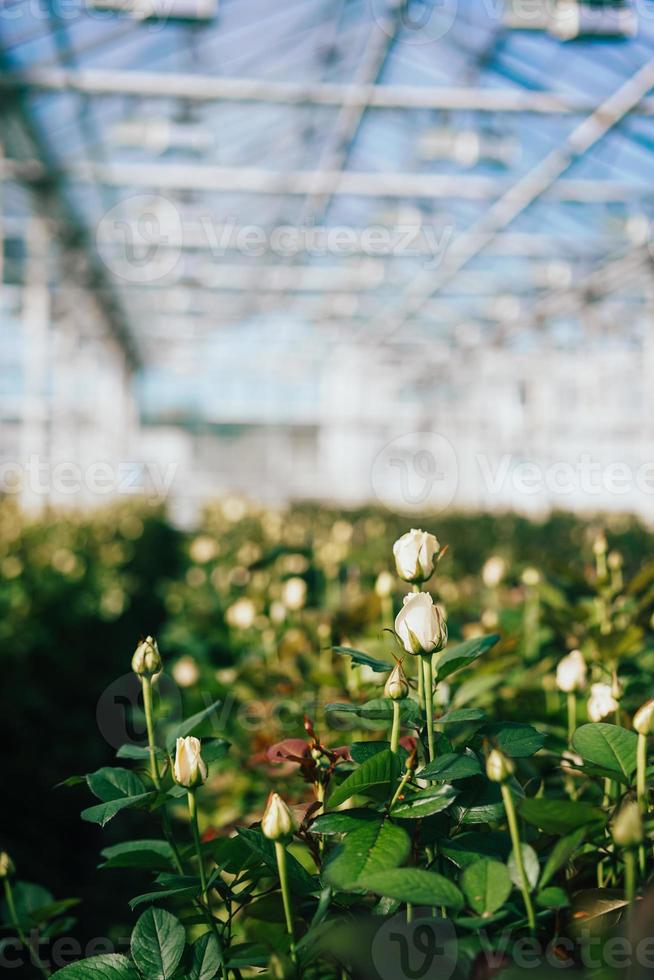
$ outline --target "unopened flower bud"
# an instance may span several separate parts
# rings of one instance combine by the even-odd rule
[[[421,592],[405,596],[403,606],[395,619],[395,631],[407,652],[414,655],[425,655],[442,650],[447,642],[448,634],[446,619],[441,607],[434,604],[430,594]]]
[[[506,563],[502,557],[495,555],[488,558],[484,564],[481,572],[484,585],[488,588],[495,588],[500,584],[506,573]]]
[[[153,637],[149,636],[138,644],[132,659],[132,670],[141,677],[146,676],[151,677],[162,670],[162,662],[156,641]]]
[[[617,571],[621,569],[623,564],[623,558],[621,553],[613,549],[607,556],[607,564],[609,568],[614,571]]]
[[[515,767],[511,759],[498,749],[495,748],[489,753],[486,764],[486,773],[489,780],[493,782],[502,783],[506,781],[515,771]]]
[[[523,572],[521,578],[523,584],[528,587],[535,587],[541,582],[541,576],[539,571],[533,567],[526,567]]]
[[[607,550],[607,541],[605,536],[603,532],[600,532],[595,538],[593,542],[593,551],[596,556],[600,556],[605,554]]]
[[[177,784],[191,790],[203,784],[207,778],[207,768],[201,756],[201,741],[191,735],[185,738],[177,738],[175,760],[173,770],[173,778]]]
[[[417,767],[418,761],[417,749],[414,747],[409,754],[406,760],[405,765],[406,770],[411,772],[415,771]]]
[[[591,684],[590,696],[587,703],[587,710],[589,718],[593,722],[599,722],[619,709],[618,701],[614,697],[611,685],[603,683]]]
[[[277,793],[271,793],[268,799],[261,823],[261,831],[266,838],[273,841],[278,841],[290,837],[296,829],[296,822],[289,807]]]
[[[430,578],[433,573],[441,548],[437,539],[433,534],[417,529],[412,529],[399,538],[393,545],[393,551],[398,575],[407,582],[420,583]]]
[[[633,729],[640,735],[650,736],[654,731],[654,699],[650,699],[638,709],[633,718]]]
[[[611,827],[614,842],[620,847],[629,848],[639,845],[643,840],[643,829],[641,813],[638,804],[632,800],[624,803],[614,818]]]
[[[387,679],[384,690],[385,697],[397,701],[406,699],[409,693],[409,685],[401,663],[397,663]]]
[[[394,589],[395,581],[391,573],[387,570],[383,570],[378,575],[374,586],[375,592],[380,598],[385,598],[391,595]]]
[[[11,877],[15,873],[15,868],[12,860],[7,852],[0,852],[0,879]]]
[[[565,693],[570,693],[581,689],[585,686],[587,669],[583,656],[579,650],[574,650],[559,662],[556,672],[556,683],[559,690]]]

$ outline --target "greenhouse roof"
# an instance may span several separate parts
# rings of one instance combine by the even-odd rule
[[[80,6],[60,0],[5,2],[0,21],[4,114],[5,238],[19,239],[25,233],[26,185],[41,199],[67,249],[85,253],[84,269],[101,297],[110,326],[142,373],[148,404],[164,411],[189,405],[230,379],[244,361],[256,379],[274,362],[292,377],[300,401],[329,351],[387,352],[392,362],[423,369],[431,348],[506,345],[532,350],[543,343],[576,348],[592,337],[604,343],[639,344],[650,294],[650,226],[654,192],[654,1],[578,4],[572,0],[445,0],[397,5],[378,0],[306,0],[275,5],[258,0],[91,0]]]

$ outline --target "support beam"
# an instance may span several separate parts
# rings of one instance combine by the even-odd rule
[[[212,75],[96,69],[68,70],[57,68],[33,68],[28,71],[9,73],[0,78],[0,89],[53,92],[71,91],[96,96],[126,96],[141,99],[157,98],[204,102],[253,102],[273,104],[366,107],[373,109],[430,109],[434,110],[550,114],[588,114],[594,110],[595,101],[584,95],[536,91],[517,88],[483,88],[324,83],[278,82],[263,79],[216,77]],[[642,98],[634,110],[646,115],[654,115],[654,99]]]
[[[72,162],[65,167],[65,177],[87,183],[99,183],[114,186],[148,188],[154,192],[162,190],[186,190],[281,195],[302,195],[318,192],[367,197],[480,200],[496,201],[483,220],[484,230],[474,230],[475,237],[488,236],[486,225],[504,226],[509,211],[515,216],[537,197],[546,194],[549,200],[591,204],[620,203],[654,197],[654,188],[651,183],[580,179],[559,181],[542,173],[541,164],[537,169],[542,188],[531,190],[532,174],[512,186],[504,180],[483,176],[345,171],[292,171],[278,172],[259,168],[164,164],[98,164]],[[2,176],[37,180],[45,172],[37,161],[4,160]]]
[[[504,193],[473,226],[454,241],[437,273],[418,276],[406,291],[400,303],[385,319],[385,337],[397,332],[409,317],[416,315],[431,296],[454,279],[469,262],[484,252],[491,242],[534,202],[546,194],[561,200],[561,191],[565,184],[576,183],[559,179],[573,163],[580,159],[637,106],[654,86],[654,59],[650,59],[646,64],[611,95],[597,106],[590,115],[574,128],[563,144],[546,155],[542,161]],[[358,336],[361,341],[365,331]]]

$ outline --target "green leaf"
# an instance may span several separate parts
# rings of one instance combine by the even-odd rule
[[[106,859],[103,868],[137,868],[153,870],[168,870],[174,865],[172,848],[165,840],[138,840],[120,843],[106,848],[101,851],[101,856]]]
[[[593,723],[582,726],[575,731],[573,738],[573,748],[585,761],[597,766],[624,783],[629,784],[636,769],[637,735],[619,726],[606,723]]]
[[[583,840],[586,832],[585,828],[581,828],[562,838],[556,843],[549,856],[544,868],[541,878],[541,888],[544,888],[558,870],[568,863],[571,858],[575,855]]]
[[[81,814],[82,820],[104,826],[120,812],[126,809],[143,807],[153,799],[156,795],[153,791],[135,796],[116,799],[85,809]]]
[[[473,638],[451,648],[447,648],[440,658],[437,664],[435,683],[439,683],[456,671],[470,664],[499,641],[499,635],[495,634],[487,636]]]
[[[350,657],[352,662],[351,667],[360,666],[367,666],[377,673],[391,672],[393,666],[374,658],[366,653],[349,647],[341,646],[332,647],[333,652]]]
[[[402,819],[417,819],[439,813],[448,808],[458,793],[452,786],[446,784],[438,787],[431,787],[420,791],[412,795],[407,795],[405,799],[394,806],[390,814],[395,818]]]
[[[218,973],[223,961],[222,954],[214,933],[206,933],[192,945],[192,964],[187,980],[214,980]]]
[[[385,815],[368,809],[358,808],[344,811],[336,811],[320,814],[311,825],[311,832],[329,835],[343,833],[358,829],[364,823],[382,823]]]
[[[52,893],[40,885],[22,881],[13,882],[13,895],[15,908],[21,924],[27,924],[37,921],[36,916],[39,910],[49,906],[54,900]],[[3,921],[10,921],[5,901],[3,907]]]
[[[528,882],[531,890],[535,888],[538,882],[540,871],[538,856],[532,847],[525,843],[521,843],[521,850],[523,862]],[[507,866],[510,877],[512,881],[518,888],[522,887],[522,881],[518,869],[514,851],[512,851],[509,857]]]
[[[389,750],[385,750],[371,757],[345,779],[331,794],[328,799],[328,806],[333,809],[354,795],[374,796],[377,791],[382,790],[389,791],[392,785],[400,775],[401,763],[398,757]]]
[[[263,836],[259,830],[244,828],[237,828],[238,837],[243,840],[254,854],[262,861],[276,878],[278,874],[278,869],[274,843]],[[287,852],[287,865],[289,888],[298,895],[308,895],[316,891],[317,887],[316,881],[312,877],[292,854]]]
[[[338,889],[347,891],[361,888],[357,881],[363,877],[402,864],[408,855],[410,847],[410,838],[404,829],[388,821],[380,824],[376,823],[365,824],[349,833],[332,854],[324,872],[325,880]]]
[[[458,822],[466,824],[490,823],[503,819],[505,811],[499,784],[488,781],[485,776],[471,778],[464,783],[461,789],[453,808],[453,815]],[[524,798],[524,792],[516,780],[512,780],[509,784],[514,799],[520,799]]]
[[[200,878],[196,876],[184,875],[163,874],[158,876],[156,883],[163,885],[159,890],[148,892],[131,899],[129,903],[131,910],[135,909],[140,905],[153,903],[165,899],[172,898],[193,900],[199,895],[201,888]]]
[[[480,858],[488,857],[504,861],[508,860],[511,848],[509,836],[499,831],[491,831],[481,832],[469,831],[450,839],[443,840],[439,845],[439,851],[460,868],[465,868],[477,862]]]
[[[220,705],[221,701],[217,701],[204,709],[172,728],[168,733],[166,739],[166,748],[168,752],[172,752],[175,747],[177,738],[182,738],[195,733],[201,726],[206,721],[211,717]]]
[[[132,963],[127,957],[116,954],[107,954],[86,959],[69,965],[51,975],[51,980],[103,980],[139,980],[138,974]]]
[[[536,901],[538,905],[545,908],[558,909],[568,907],[570,903],[568,896],[564,890],[559,887],[553,886],[539,891],[536,897]]]
[[[456,885],[440,874],[416,868],[395,868],[388,870],[384,870],[360,876],[360,885],[375,894],[418,905],[445,907],[457,910],[463,906],[463,897]]]
[[[547,738],[530,725],[514,722],[497,722],[485,725],[479,730],[478,734],[489,738],[497,748],[507,755],[514,758],[521,758],[531,756],[541,749]]]
[[[606,816],[601,809],[590,804],[582,802],[563,799],[559,800],[540,798],[524,799],[519,806],[519,812],[524,820],[550,834],[562,835],[581,827],[600,828],[606,823]]]
[[[209,766],[218,761],[222,760],[228,753],[230,746],[230,742],[223,738],[214,738],[210,739],[206,739],[202,741],[201,754],[203,761]]]
[[[351,745],[350,754],[355,763],[361,764],[369,758],[390,747],[389,741],[372,741],[365,741],[355,742]]]
[[[449,753],[436,758],[433,762],[423,767],[417,774],[419,778],[445,782],[449,782],[470,777],[481,773],[481,765],[477,757],[471,751],[465,754]]]
[[[151,908],[142,914],[134,928],[131,939],[131,953],[140,972],[149,980],[169,980],[174,974],[181,960],[186,942],[185,929],[175,916],[163,909]]]
[[[358,719],[376,722],[390,722],[393,717],[393,703],[391,699],[385,698],[376,698],[362,704],[334,703],[326,704],[325,712],[334,712],[355,715]],[[400,702],[400,717],[403,723],[415,727],[420,727],[422,723],[421,713],[418,704],[409,697]]]
[[[116,754],[116,758],[137,761],[148,761],[150,756],[148,745],[138,745],[130,743],[124,743],[118,750]],[[164,754],[161,749],[156,748],[156,755],[161,758]]]
[[[472,910],[483,917],[489,917],[502,906],[509,896],[512,890],[512,883],[506,865],[486,857],[469,865],[463,872],[460,883],[469,905]]]
[[[457,724],[480,721],[486,717],[486,713],[482,709],[466,708],[454,709],[449,711],[445,714],[435,719],[435,723],[440,725]]]
[[[108,802],[118,799],[137,796],[144,793],[145,787],[141,779],[132,771],[117,767],[104,767],[93,773],[86,776],[87,783],[92,793],[103,802]]]

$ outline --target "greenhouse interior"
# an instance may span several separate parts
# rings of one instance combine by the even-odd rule
[[[0,973],[28,980],[301,980],[552,980],[647,980],[654,966],[654,0],[101,0],[1,0],[0,9],[0,618],[3,801],[0,810]]]

